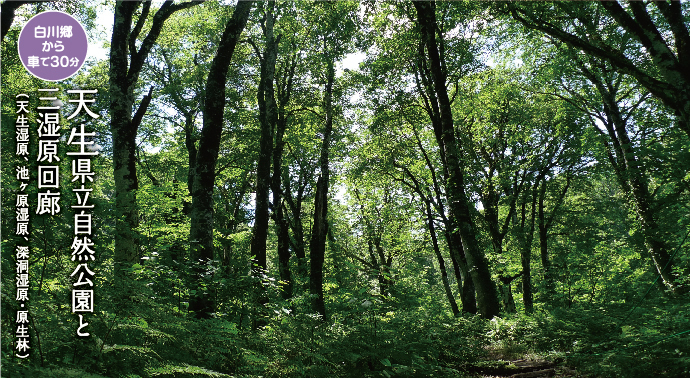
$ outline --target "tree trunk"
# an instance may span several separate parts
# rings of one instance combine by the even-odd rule
[[[298,180],[298,185],[297,196],[293,199],[289,177],[284,180],[285,191],[284,193],[286,201],[290,210],[290,216],[288,220],[289,226],[292,231],[293,237],[290,243],[297,258],[297,276],[301,278],[306,276],[306,256],[304,238],[304,231],[302,223],[302,202],[304,198],[304,191],[306,183],[306,178],[304,185],[302,182],[304,175],[304,171],[300,169]]]
[[[688,288],[682,288],[675,282],[678,278],[672,271],[673,266],[663,234],[654,216],[653,199],[649,191],[646,169],[638,159],[636,150],[628,134],[626,121],[623,116],[617,99],[618,85],[612,83],[610,78],[608,82],[602,81],[600,77],[578,60],[580,70],[596,87],[603,100],[603,105],[606,116],[605,126],[615,154],[609,154],[612,163],[623,189],[631,197],[634,204],[638,219],[642,227],[645,243],[653,263],[665,286],[675,294],[685,292]]]
[[[136,25],[132,28],[133,15],[140,2],[118,2],[115,6],[113,30],[111,42],[109,80],[111,128],[113,144],[113,160],[114,170],[116,227],[114,261],[116,276],[123,277],[125,270],[138,260],[138,243],[136,229],[138,225],[138,214],[136,196],[138,185],[136,169],[136,138],[138,129],[152,96],[151,90],[143,99],[134,116],[131,114],[134,106],[134,90],[144,63],[160,33],[164,23],[174,12],[198,4],[194,2],[175,4],[171,1],[166,1],[154,15],[150,30],[137,51],[136,42],[148,16],[151,3],[145,2]]]
[[[473,314],[477,313],[476,291],[467,264],[461,239],[459,233],[455,231],[455,226],[448,222],[446,225],[446,238],[449,248],[449,254],[454,265],[454,269],[461,299],[462,307],[462,311]]]
[[[310,293],[312,297],[312,311],[319,313],[323,320],[327,320],[323,291],[323,268],[325,257],[325,247],[328,223],[327,218],[329,179],[329,157],[330,141],[333,123],[333,86],[335,78],[334,63],[332,58],[328,57],[327,68],[327,81],[325,91],[324,105],[326,114],[326,120],[324,128],[320,157],[320,167],[321,175],[317,181],[315,200],[314,220],[310,245]]]
[[[289,235],[288,231],[289,227],[284,214],[283,195],[281,186],[282,168],[282,157],[284,144],[283,137],[287,123],[282,105],[276,131],[276,145],[273,154],[273,164],[272,187],[273,197],[274,219],[276,225],[278,241],[277,251],[278,253],[280,278],[284,285],[282,295],[284,299],[288,299],[292,297],[292,281],[289,264],[290,255],[289,248]]]
[[[648,188],[646,171],[636,157],[636,153],[627,133],[626,126],[615,103],[611,103],[610,106],[606,106],[609,110],[610,117],[615,127],[620,143],[625,164],[625,171],[624,175],[628,180],[631,195],[635,204],[637,215],[642,227],[646,246],[656,269],[667,288],[676,294],[679,288],[676,282],[677,277],[672,272],[673,265],[661,230],[654,216],[651,204],[653,200]]]
[[[196,293],[190,297],[190,310],[194,312],[198,318],[208,318],[215,309],[214,303],[203,288],[202,280],[206,271],[204,265],[214,258],[213,247],[213,232],[214,228],[213,219],[213,191],[215,180],[215,166],[217,161],[223,125],[223,115],[225,104],[225,87],[228,68],[238,40],[247,23],[252,3],[245,1],[239,1],[222,35],[216,55],[212,61],[206,85],[204,103],[203,124],[197,153],[193,187],[190,234],[190,254],[193,265],[194,280],[192,286]]]
[[[548,230],[546,218],[544,210],[545,206],[544,204],[546,188],[546,182],[544,179],[541,184],[542,185],[540,189],[538,203],[538,224],[540,251],[540,255],[544,274],[545,300],[549,302],[555,293],[554,280],[553,274],[548,251]]]
[[[522,280],[523,302],[525,308],[525,312],[529,314],[533,312],[533,292],[531,280],[531,266],[532,244],[534,236],[536,212],[536,186],[532,192],[532,199],[529,219],[526,210],[526,203],[522,203],[521,219],[520,223],[521,227],[521,236],[520,238],[521,250]],[[539,185],[539,180],[537,179],[534,185]],[[525,225],[529,221],[529,228]]]
[[[482,202],[484,205],[484,218],[489,230],[493,248],[496,255],[502,255],[503,251],[502,247],[510,217],[512,216],[517,193],[515,193],[512,199],[510,212],[506,217],[504,224],[504,230],[502,229],[499,218],[499,196],[494,185],[492,177],[494,172],[493,167],[491,167],[487,177],[488,185],[486,191],[482,196]],[[506,313],[513,313],[516,311],[515,304],[510,285],[512,280],[506,281],[503,273],[499,273],[501,284],[499,288],[501,295],[501,302]],[[499,267],[499,272],[504,271],[504,267]]]
[[[120,2],[115,5],[113,32],[111,41],[110,64],[109,78],[110,82],[110,104],[111,128],[113,144],[113,157],[115,188],[116,229],[114,263],[116,276],[122,276],[125,269],[136,262],[138,253],[138,246],[135,234],[135,230],[138,225],[138,215],[136,207],[136,196],[135,191],[139,188],[136,173],[136,159],[135,155],[137,127],[132,124],[132,109],[134,102],[133,88],[128,83],[128,41],[130,37],[132,16],[138,4],[131,2]]]
[[[252,266],[253,276],[260,277],[266,272],[267,267],[266,244],[268,234],[269,212],[269,192],[271,184],[271,159],[273,152],[273,130],[277,121],[277,111],[274,93],[274,78],[277,54],[277,41],[274,37],[273,26],[274,26],[273,3],[267,3],[264,30],[266,41],[263,57],[258,50],[256,51],[261,63],[259,88],[257,93],[259,110],[259,119],[261,127],[260,148],[257,170],[256,197],[255,216],[251,246],[251,253],[254,257]]]
[[[325,245],[327,234],[327,194],[327,185],[323,182],[327,180],[322,173],[317,182],[317,186],[315,200],[314,221],[310,246],[310,293],[312,296],[311,303],[312,311],[319,314],[326,320],[325,304],[323,294],[323,267],[325,259]]]
[[[501,276],[500,278],[501,284],[500,288],[502,300],[504,307],[504,312],[509,314],[516,312],[516,308],[513,296],[512,291],[511,285],[514,280],[522,275],[522,272],[521,272],[513,276]]]
[[[475,293],[475,289],[468,271],[467,264],[464,254],[461,239],[456,231],[452,220],[445,216],[446,211],[441,196],[441,188],[437,179],[434,167],[420,139],[416,129],[413,126],[413,131],[416,139],[417,145],[423,156],[431,175],[433,187],[435,195],[435,205],[437,213],[442,219],[444,226],[444,231],[455,276],[462,305],[462,311],[474,314],[477,312]],[[426,197],[428,202],[432,204],[431,193],[428,198],[421,189],[421,186],[408,169],[402,168],[415,183],[415,189],[422,199]],[[438,113],[429,106],[427,112],[432,120],[432,124],[440,125]],[[442,164],[444,171],[443,177],[447,177],[447,166],[442,148],[440,149]],[[426,100],[429,104],[437,103],[431,89]],[[427,76],[423,72],[422,76]],[[439,143],[443,143],[441,138]],[[426,84],[424,88],[429,87]]]
[[[197,151],[195,143],[196,141],[193,134],[194,129],[194,125],[196,117],[190,113],[185,114],[185,145],[187,149],[188,153],[188,165],[189,163],[187,186],[190,196],[193,191],[194,174],[194,170],[196,166],[196,159]],[[188,208],[190,204],[185,203]]]
[[[372,252],[372,265],[376,267],[377,277],[379,284],[379,292],[384,298],[390,294],[390,290],[393,284],[391,277],[392,256],[389,254],[388,258],[386,258],[383,247],[381,243],[381,234],[373,235],[373,246],[375,247],[377,258]]]
[[[418,15],[422,38],[425,42],[428,55],[435,92],[438,98],[441,121],[443,145],[448,168],[448,176],[446,180],[446,187],[451,213],[457,222],[458,228],[470,273],[477,292],[477,301],[479,312],[483,318],[491,318],[499,314],[499,306],[494,283],[491,279],[487,261],[477,242],[475,226],[471,216],[469,201],[465,189],[462,166],[463,162],[458,144],[455,137],[451,109],[446,86],[446,76],[443,71],[436,42],[435,33],[437,29],[433,2],[414,2]]]
[[[289,248],[290,244],[288,223],[285,217],[285,207],[283,201],[283,191],[281,186],[283,170],[282,161],[285,143],[283,139],[287,127],[288,119],[285,109],[290,100],[293,80],[296,63],[296,55],[293,55],[290,63],[290,67],[286,70],[285,76],[281,82],[275,81],[278,85],[279,91],[278,95],[279,101],[279,105],[276,125],[275,148],[273,152],[273,166],[272,183],[274,218],[277,230],[278,243],[277,250],[278,254],[280,279],[284,284],[282,293],[283,299],[288,299],[292,297],[293,284],[290,269],[290,253]]]
[[[425,200],[425,206],[427,217],[428,227],[432,242],[432,245],[439,265],[442,281],[447,298],[454,316],[459,316],[460,312],[456,301],[453,295],[448,279],[447,271],[444,260],[439,247],[434,223],[431,209],[430,200]]]

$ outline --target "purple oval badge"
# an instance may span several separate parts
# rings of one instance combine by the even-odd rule
[[[87,55],[88,41],[84,28],[75,18],[66,13],[58,11],[47,11],[39,14],[30,19],[22,29],[18,42],[18,52],[23,65],[31,74],[43,80],[50,81],[58,81],[66,79],[74,75],[82,66]]]

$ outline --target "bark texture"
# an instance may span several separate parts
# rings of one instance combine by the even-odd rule
[[[115,274],[122,277],[124,270],[137,261],[139,257],[137,234],[135,230],[138,225],[138,213],[136,199],[138,184],[136,169],[136,139],[138,128],[151,100],[152,92],[144,97],[134,115],[131,114],[134,107],[136,85],[144,63],[160,33],[164,23],[174,12],[199,4],[192,2],[175,4],[171,1],[166,1],[154,15],[150,30],[137,50],[136,44],[149,13],[151,2],[145,2],[135,25],[132,27],[133,15],[141,3],[135,2],[118,2],[115,6],[113,30],[111,42],[109,80],[111,129],[113,144],[113,155],[115,190],[116,231],[115,244]]]
[[[591,69],[587,68],[582,62],[578,61],[579,69],[588,80],[593,83],[601,97],[605,118],[603,122],[607,133],[599,131],[609,139],[605,144],[608,151],[608,156],[622,189],[629,197],[634,206],[644,237],[646,247],[657,272],[661,277],[666,288],[675,294],[685,292],[689,288],[682,288],[675,282],[678,278],[672,271],[673,266],[664,234],[657,222],[654,209],[655,202],[649,188],[647,170],[638,157],[639,154],[627,131],[627,120],[631,115],[624,115],[619,103],[619,89],[620,81],[604,75],[599,75]],[[634,106],[630,111],[634,111]]]
[[[432,246],[438,262],[445,293],[453,313],[456,317],[460,315],[460,311],[451,289],[449,282],[445,263],[439,247],[434,223],[430,203],[429,201],[425,201],[425,208],[427,216],[428,228],[431,236]]]
[[[293,284],[289,265],[290,255],[289,246],[290,248],[289,227],[285,214],[284,194],[282,186],[283,166],[283,157],[285,142],[283,139],[288,123],[289,116],[286,111],[286,107],[290,100],[293,80],[296,63],[296,55],[293,55],[289,68],[287,68],[283,79],[278,83],[278,97],[279,101],[277,123],[275,139],[275,147],[273,153],[273,170],[271,186],[272,186],[274,211],[274,218],[278,239],[278,244],[277,249],[279,261],[279,271],[281,281],[285,283],[283,288],[282,295],[284,299],[288,299],[292,297]]]
[[[321,174],[317,181],[315,200],[314,218],[310,246],[310,293],[312,297],[312,311],[320,314],[323,320],[327,320],[323,291],[323,269],[325,257],[326,242],[328,229],[328,196],[330,171],[329,164],[330,141],[333,127],[333,87],[335,79],[334,63],[332,57],[327,57],[327,79],[324,96],[325,122],[319,162]]]
[[[271,161],[273,154],[273,133],[277,120],[277,108],[275,99],[274,82],[278,41],[274,37],[273,24],[274,26],[273,3],[268,3],[262,26],[265,38],[265,49],[263,54],[255,47],[261,65],[260,72],[260,81],[257,95],[259,110],[259,119],[261,131],[260,138],[260,147],[257,171],[255,216],[251,246],[251,253],[254,259],[252,268],[254,276],[259,277],[267,270],[266,243],[268,234],[269,212],[269,192],[271,188]]]
[[[204,102],[203,125],[199,141],[199,146],[196,157],[196,162],[192,192],[192,201],[190,235],[190,255],[193,263],[194,285],[195,294],[190,299],[190,310],[194,312],[198,318],[207,318],[214,311],[215,306],[212,300],[204,289],[201,281],[206,271],[205,265],[214,258],[213,241],[213,234],[214,226],[213,191],[215,180],[215,168],[218,156],[223,125],[223,114],[225,106],[225,87],[229,65],[239,38],[246,25],[253,2],[239,1],[222,35],[217,52],[212,62],[207,79]]]
[[[462,166],[463,162],[459,144],[455,137],[450,103],[446,86],[446,75],[443,70],[435,36],[437,27],[433,2],[414,2],[418,17],[418,21],[428,57],[434,91],[437,97],[440,117],[441,129],[437,136],[441,136],[448,172],[446,179],[446,188],[450,210],[457,224],[469,270],[477,293],[477,304],[480,315],[485,318],[491,318],[499,314],[499,307],[495,285],[491,278],[487,262],[478,244],[476,237],[476,228],[471,217],[470,206],[465,188]]]

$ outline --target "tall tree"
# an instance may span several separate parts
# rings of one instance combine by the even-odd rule
[[[119,275],[139,258],[137,237],[135,230],[138,224],[138,213],[136,201],[136,191],[138,187],[136,168],[136,142],[137,132],[152,97],[153,86],[140,102],[133,116],[132,112],[135,102],[135,93],[142,68],[163,27],[164,22],[175,12],[199,4],[195,1],[175,4],[171,1],[165,1],[155,14],[150,29],[137,48],[137,42],[146,23],[151,7],[151,2],[119,2],[115,4],[114,20],[110,54],[109,87],[110,101],[110,126],[112,135],[115,188],[116,229],[115,244],[115,272]],[[142,5],[136,24],[132,28],[132,23],[136,10]]]
[[[324,320],[328,319],[325,307],[323,288],[323,271],[328,233],[328,196],[330,184],[330,160],[333,129],[337,109],[334,103],[335,99],[335,63],[350,49],[350,44],[340,44],[343,38],[351,39],[355,31],[354,11],[358,4],[349,2],[345,3],[331,2],[326,2],[319,13],[315,13],[310,17],[321,16],[320,20],[313,19],[315,25],[319,25],[314,36],[320,50],[321,57],[318,64],[323,71],[314,73],[321,76],[324,84],[323,98],[320,107],[323,112],[323,127],[320,133],[322,138],[318,162],[320,175],[317,180],[314,202],[314,214],[311,239],[309,247],[310,253],[310,265],[309,286],[312,299],[312,311],[319,313]]]
[[[438,263],[444,290],[452,311],[455,316],[459,316],[460,310],[451,289],[448,277],[445,261],[441,252],[435,223],[436,213],[433,209],[439,208],[443,209],[443,204],[434,197],[427,185],[425,185],[406,167],[396,162],[395,166],[403,171],[403,178],[399,179],[415,193],[420,196],[423,203],[423,212],[427,219],[427,227],[432,244],[432,247]],[[467,280],[463,279],[458,268],[457,260],[454,257],[456,251],[450,251],[452,260],[455,267],[456,277],[459,287],[459,291],[463,305],[462,311],[474,313],[470,308],[474,302],[474,290],[472,290],[472,297],[469,301],[464,294],[464,287]],[[433,169],[415,131],[421,151],[423,152],[429,168],[433,173]],[[451,227],[445,214],[439,213],[441,217],[446,225],[445,229]],[[446,237],[450,239],[450,233],[446,232]],[[449,240],[448,244],[453,246],[453,242]]]
[[[463,161],[455,134],[451,109],[446,83],[446,74],[443,69],[436,39],[437,27],[434,2],[414,2],[418,17],[418,22],[429,63],[434,90],[438,104],[440,120],[440,130],[436,131],[437,138],[444,151],[445,161],[448,167],[448,175],[446,179],[446,187],[450,211],[457,223],[469,269],[477,294],[477,302],[479,313],[486,318],[491,318],[499,314],[499,303],[486,259],[478,243],[476,233],[476,227],[471,215],[470,205],[465,186],[463,174]]]
[[[267,267],[266,244],[268,234],[269,214],[269,194],[271,187],[271,161],[273,154],[274,131],[277,120],[277,108],[275,96],[274,80],[278,47],[281,38],[280,34],[276,39],[274,32],[274,25],[275,21],[274,10],[275,5],[273,2],[265,3],[266,7],[264,17],[260,20],[265,40],[265,47],[262,55],[256,45],[252,42],[260,62],[260,80],[257,95],[259,110],[260,138],[259,145],[259,155],[256,179],[256,207],[251,247],[251,252],[254,257],[252,271],[254,276],[259,277],[266,272]]]
[[[203,276],[206,270],[205,265],[214,258],[213,239],[214,222],[213,191],[215,180],[216,166],[224,120],[223,115],[226,101],[225,90],[228,68],[240,36],[246,25],[253,2],[239,1],[226,25],[215,56],[212,61],[207,80],[204,101],[203,126],[200,137],[194,173],[194,181],[192,191],[192,200],[190,238],[190,251],[191,261],[195,263],[193,271],[195,276],[194,287],[195,293],[190,300],[190,309],[200,318],[208,318],[215,308],[214,303],[204,288],[203,281]]]
[[[510,228],[512,219],[516,209],[517,200],[524,188],[528,171],[526,155],[530,151],[529,132],[529,105],[523,93],[518,92],[515,85],[506,79],[506,74],[497,69],[476,76],[479,81],[475,85],[481,86],[481,90],[473,90],[469,87],[462,86],[463,91],[456,105],[466,109],[459,109],[457,113],[462,114],[461,134],[464,140],[467,163],[474,166],[470,171],[480,173],[475,179],[476,191],[483,205],[482,218],[488,230],[495,256],[504,255],[504,242]],[[496,266],[501,284],[499,288],[504,312],[516,312],[510,284],[520,275],[510,275],[503,264]],[[503,214],[499,211],[501,207],[508,207]],[[468,77],[469,81],[475,78]]]
[[[324,96],[325,123],[323,129],[323,137],[319,161],[320,175],[317,180],[314,207],[314,220],[310,244],[310,292],[312,296],[312,310],[322,315],[324,319],[327,319],[323,294],[323,267],[325,258],[326,242],[328,227],[328,195],[330,175],[329,156],[334,113],[333,106],[333,88],[335,77],[334,58],[326,52],[326,80]],[[326,43],[324,38],[324,48],[326,48]]]
[[[687,26],[688,8],[687,4],[679,1],[656,1],[648,3],[633,1],[622,4],[616,0],[597,3],[509,4],[504,5],[514,18],[529,28],[541,31],[585,53],[605,60],[622,73],[633,77],[652,94],[662,100],[677,115],[677,126],[690,136],[690,70],[690,37]],[[634,40],[637,46],[643,47],[646,53],[643,57],[638,54],[639,48],[626,51]],[[602,10],[609,16],[604,22],[594,23],[602,19]],[[621,28],[625,33],[619,37]],[[635,51],[633,56],[629,51]],[[598,25],[605,25],[601,29]]]
[[[676,282],[678,277],[673,273],[673,266],[666,240],[655,216],[653,196],[649,190],[649,179],[646,167],[640,160],[639,153],[628,132],[628,121],[636,110],[647,97],[643,95],[636,99],[628,97],[631,92],[619,93],[625,85],[623,76],[612,71],[605,62],[601,62],[596,58],[588,57],[589,62],[584,62],[578,58],[574,58],[579,70],[592,84],[598,93],[598,98],[601,103],[596,105],[597,109],[601,106],[602,112],[592,119],[593,124],[597,120],[605,126],[603,131],[596,125],[592,126],[608,139],[604,144],[607,151],[607,156],[622,188],[629,195],[635,207],[638,219],[641,225],[646,246],[657,271],[661,276],[664,283],[670,290],[677,293],[686,290],[679,288]],[[626,110],[621,104],[625,99],[635,101],[634,105]]]
[[[275,147],[273,153],[273,169],[271,185],[273,195],[274,217],[277,231],[278,241],[277,249],[279,261],[279,272],[281,281],[285,283],[282,296],[286,299],[292,297],[293,282],[290,270],[290,250],[289,225],[286,216],[286,206],[284,202],[283,176],[287,169],[283,165],[283,157],[285,146],[284,137],[291,115],[286,109],[290,102],[293,89],[293,84],[297,62],[297,53],[295,50],[283,65],[279,76],[276,80],[278,103],[275,139]],[[293,43],[293,50],[297,46]]]
[[[475,289],[468,267],[461,238],[458,232],[456,219],[452,216],[447,216],[444,201],[447,197],[445,190],[445,179],[448,175],[448,166],[446,162],[444,148],[439,148],[440,173],[423,144],[418,131],[414,125],[415,121],[408,119],[413,131],[417,148],[421,154],[431,177],[430,185],[434,195],[427,198],[434,204],[435,211],[442,220],[443,232],[448,248],[462,303],[462,311],[470,313],[477,312]],[[432,123],[435,136],[440,128],[440,119],[438,105],[433,89],[429,84],[430,73],[425,60],[421,55],[418,59],[417,71],[415,77],[418,91],[423,101],[424,108]],[[439,140],[437,136],[436,142],[440,144]],[[406,173],[411,177],[408,169]]]
[[[676,293],[685,291],[676,284],[677,277],[673,273],[668,244],[670,235],[659,226],[660,218],[658,212],[668,206],[667,200],[657,202],[653,197],[657,190],[650,190],[651,175],[644,162],[645,136],[655,127],[664,127],[664,123],[638,122],[654,101],[643,89],[638,80],[624,73],[613,63],[606,59],[579,50],[554,38],[549,44],[539,40],[535,44],[541,53],[548,54],[552,62],[558,62],[560,77],[549,81],[558,83],[557,89],[550,89],[553,95],[565,100],[588,116],[591,130],[600,135],[599,139],[605,150],[605,156],[624,193],[628,195],[639,222],[641,233],[656,271],[661,276],[666,288]],[[541,255],[544,262],[548,261],[547,232],[552,224],[546,216],[540,216],[539,227]],[[622,52],[628,55],[639,50],[634,44],[626,43],[624,37],[622,42],[618,42]],[[683,179],[679,178],[673,185],[681,194],[684,190]],[[596,14],[598,23],[606,24],[606,15]],[[664,159],[673,158],[674,152],[666,149]],[[539,89],[553,85],[546,83],[535,84]],[[609,43],[616,43],[616,37]]]

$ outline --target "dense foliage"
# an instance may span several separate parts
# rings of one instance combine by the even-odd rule
[[[2,5],[2,375],[9,377],[405,377],[508,376],[526,371],[524,359],[553,376],[677,377],[690,375],[690,94],[690,43],[688,2],[534,2],[323,2],[291,1],[226,3],[51,2]],[[87,123],[101,152],[92,161],[95,312],[88,317],[90,337],[77,337],[78,318],[71,311],[74,185],[65,146],[61,143],[60,214],[36,214],[38,162],[15,155],[16,94],[29,93],[31,110],[41,105],[36,91],[49,85],[60,90],[63,135],[69,131],[67,89],[98,89],[91,109],[101,116]],[[87,28],[92,44],[101,39],[110,55],[92,58],[74,78],[49,84],[29,75],[18,59],[17,42],[22,25],[32,16],[50,8],[74,14]],[[16,358],[16,245],[24,240],[15,233],[16,194],[20,192],[16,166],[29,165],[30,247],[30,358]],[[110,35],[100,35],[93,21],[97,13],[108,13]],[[30,157],[38,156],[38,131],[30,127]]]

